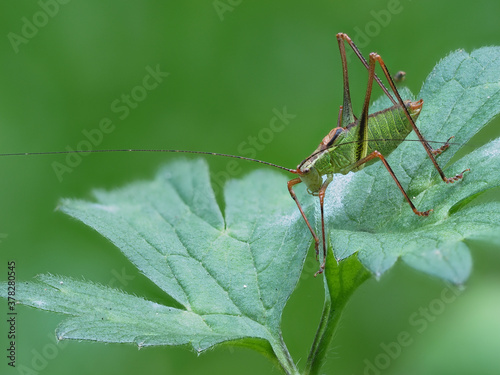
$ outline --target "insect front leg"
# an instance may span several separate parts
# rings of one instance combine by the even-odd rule
[[[323,254],[323,259],[319,269],[314,275],[315,277],[319,274],[323,273],[326,263],[327,252],[326,241],[325,227],[324,218],[324,199],[326,190],[328,186],[331,182],[333,177],[330,173],[318,192],[318,196],[320,201],[321,223],[322,236]]]
[[[322,238],[323,252],[323,259],[319,269],[314,275],[315,277],[319,274],[323,273],[325,268],[327,252],[326,241],[324,218],[324,199],[326,190],[329,184],[332,180],[332,175],[329,175],[319,190],[316,195],[318,196],[320,201],[321,223]],[[299,210],[311,233],[315,242],[315,246],[316,260],[318,260],[319,252],[319,245],[320,241],[316,233],[312,227],[303,210],[293,189],[293,186],[302,182],[301,178],[296,178],[288,181],[288,189],[292,198],[293,198],[296,203]]]
[[[318,258],[319,252],[319,239],[311,225],[304,212],[292,187],[302,182],[303,181],[299,178],[294,178],[296,179],[289,180],[287,184],[289,192],[292,198],[295,202],[297,206],[313,237],[315,244],[316,259]]]

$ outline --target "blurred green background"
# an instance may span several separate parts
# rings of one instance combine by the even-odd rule
[[[38,2],[1,2],[0,12],[0,153],[73,149],[85,138],[83,132],[98,128],[102,119],[111,118],[114,128],[96,148],[172,148],[240,154],[251,136],[256,138],[274,116],[274,108],[297,116],[257,151],[255,157],[293,168],[308,155],[335,124],[342,98],[341,69],[335,33],[346,32],[358,42],[365,56],[373,50],[381,54],[392,72],[407,71],[406,85],[416,93],[436,62],[453,50],[500,44],[500,3],[489,0],[444,2],[399,0],[381,1],[196,1],[63,1],[42,0]],[[382,374],[497,374],[500,343],[500,258],[498,248],[474,242],[471,246],[475,264],[472,276],[460,296],[438,310],[440,297],[447,285],[399,264],[379,281],[368,280],[353,297],[333,343],[324,372],[342,374],[378,374],[368,367],[403,330],[409,333],[413,342],[388,362]],[[128,263],[116,248],[90,229],[54,210],[60,197],[86,198],[94,187],[110,189],[131,181],[150,178],[160,166],[177,155],[145,154],[98,154],[85,157],[59,181],[50,164],[65,161],[64,155],[0,158],[0,265],[0,280],[6,280],[7,260],[16,260],[18,280],[27,280],[39,273],[51,272],[118,286],[123,290],[162,302],[166,298]],[[0,372],[40,374],[137,374],[203,374],[210,370],[222,374],[278,373],[267,359],[247,349],[217,348],[199,356],[187,348],[150,348],[138,351],[134,346],[65,341],[53,347],[55,326],[64,317],[19,306],[17,370],[9,369],[2,355]],[[303,367],[322,308],[322,280],[311,277],[318,264],[309,256],[301,282],[284,312],[283,335],[295,360]],[[350,72],[355,110],[361,109],[367,74],[353,58]],[[170,73],[155,88],[141,89],[148,67]],[[498,117],[471,146],[500,135],[500,122]],[[430,306],[429,324],[419,332],[411,319]],[[213,173],[225,171],[227,160],[209,158]],[[123,94],[141,99],[128,105],[129,114],[116,108],[123,105]],[[6,314],[0,329],[2,352],[7,343]],[[258,166],[241,162],[239,176]],[[497,199],[498,189],[483,199]]]

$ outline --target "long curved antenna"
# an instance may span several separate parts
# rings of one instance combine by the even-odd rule
[[[132,152],[153,153],[181,153],[207,155],[232,158],[254,162],[284,170],[296,174],[298,173],[296,169],[291,169],[272,163],[252,158],[241,156],[214,152],[185,150],[169,149],[99,149],[97,150],[72,150],[58,151],[36,152],[8,153],[0,153],[0,157],[28,156],[43,155],[83,154],[92,153],[112,153],[110,152],[119,153]],[[422,142],[418,139],[413,140],[403,139],[369,139],[364,142],[374,141],[375,142],[384,142],[382,141],[391,142]],[[461,144],[459,143],[436,141],[426,141],[429,143],[436,143]],[[352,143],[361,142],[359,141],[352,141],[341,144],[340,146],[348,145]],[[323,150],[318,152],[323,152]]]
[[[285,170],[292,173],[296,173],[296,170],[287,168],[276,164],[256,159],[235,155],[203,151],[182,150],[170,149],[104,149],[100,150],[71,150],[59,151],[37,152],[13,153],[6,153],[0,154],[0,157],[15,156],[23,156],[46,155],[74,154],[81,153],[83,154],[88,153],[108,153],[129,152],[158,153],[178,153],[199,154],[235,158],[255,162],[277,168]]]

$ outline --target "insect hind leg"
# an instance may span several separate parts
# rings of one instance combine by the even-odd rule
[[[470,171],[470,169],[466,169],[460,173],[452,177],[446,177],[442,169],[437,162],[434,155],[439,155],[449,147],[449,139],[441,148],[434,150],[430,146],[416,125],[413,119],[410,115],[400,95],[396,88],[393,80],[381,56],[375,53],[370,53],[370,62],[377,60],[396,98],[398,103],[404,111],[404,113],[411,125],[414,132],[415,132],[434,166],[443,181],[447,183],[452,183],[462,179],[465,172]]]
[[[388,163],[384,157],[379,151],[376,150],[371,153],[353,165],[353,169],[358,167],[366,163],[375,158],[379,158],[383,163],[389,173],[393,179],[413,211],[416,215],[425,217],[429,215],[433,210],[432,209],[425,211],[421,211],[417,210],[413,203],[399,181],[397,177]]]
[[[434,156],[438,156],[439,155],[450,147],[450,140],[454,138],[454,136],[451,136],[444,144],[444,145],[436,149],[431,148],[431,151]]]
[[[349,95],[347,72],[347,61],[346,54],[344,46],[344,42],[348,43],[349,45],[366,69],[369,70],[369,66],[368,61],[364,58],[359,49],[348,35],[344,33],[338,33],[336,36],[337,38],[341,55],[343,68],[344,80],[344,91],[348,90],[347,91],[347,95]],[[374,79],[394,105],[398,104],[397,103],[387,89],[378,76],[374,73]],[[348,99],[350,105],[350,95]],[[347,84],[347,88],[345,87]]]

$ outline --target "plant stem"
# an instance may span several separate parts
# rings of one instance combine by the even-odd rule
[[[271,344],[275,355],[277,360],[281,366],[283,372],[288,375],[298,375],[300,374],[282,338],[281,334],[279,334],[279,341],[277,340]]]
[[[336,328],[341,316],[342,310],[344,306],[337,306],[337,308],[332,308],[331,297],[330,299],[328,291],[325,292],[325,302],[320,323],[308,358],[306,368],[304,374],[309,375],[318,374],[324,362],[325,357]]]
[[[304,374],[309,375],[313,375],[318,374],[324,362],[328,348],[339,322],[343,310],[352,294],[364,281],[370,277],[370,274],[358,260],[356,254],[343,260],[337,264],[331,250],[327,260],[325,272],[325,301],[321,319],[310,353],[307,362]]]

